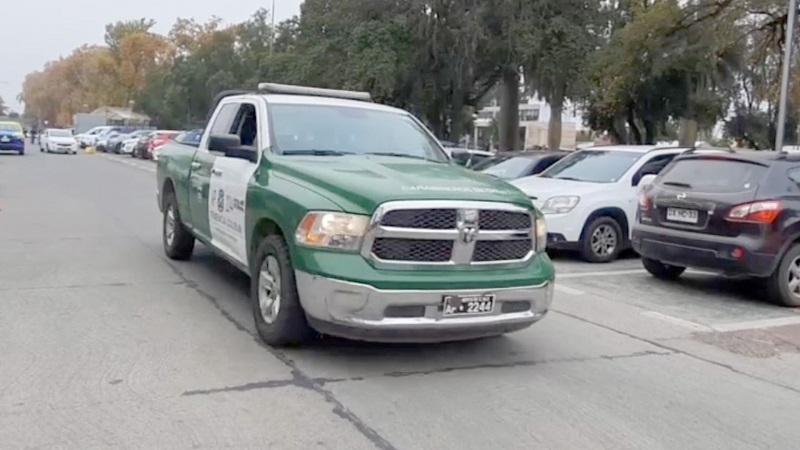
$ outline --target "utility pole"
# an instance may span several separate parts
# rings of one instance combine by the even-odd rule
[[[271,57],[273,54],[273,50],[275,38],[275,0],[272,0],[271,17],[271,31],[270,42],[269,53]],[[791,0],[794,1],[796,0]]]
[[[784,141],[786,114],[790,71],[792,50],[794,39],[794,32],[797,16],[797,0],[789,0],[789,6],[787,19],[788,23],[786,33],[784,55],[782,70],[781,88],[780,93],[777,132],[775,142],[775,151],[781,151],[783,147]]]

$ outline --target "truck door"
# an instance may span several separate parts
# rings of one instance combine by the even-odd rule
[[[191,163],[189,179],[190,190],[189,195],[189,203],[191,222],[195,232],[202,238],[208,241],[212,240],[209,222],[209,205],[212,171],[216,159],[223,155],[218,152],[211,152],[208,147],[208,136],[212,134],[228,134],[240,106],[236,103],[220,104],[211,120]]]
[[[211,195],[208,206],[212,244],[245,266],[248,266],[248,250],[245,223],[247,192],[251,179],[258,166],[260,149],[264,147],[260,124],[264,123],[263,113],[255,101],[239,101],[237,111],[229,133],[239,137],[241,144],[235,156],[218,156],[214,161],[211,171],[210,185]]]

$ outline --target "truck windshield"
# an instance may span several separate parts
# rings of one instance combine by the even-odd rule
[[[385,154],[400,155],[444,162],[449,160],[435,140],[408,114],[390,112],[358,107],[297,104],[273,104],[270,107],[274,140],[274,145],[280,153],[306,152],[317,149],[326,149],[332,154]]]

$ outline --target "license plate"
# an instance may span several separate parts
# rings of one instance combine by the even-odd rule
[[[493,312],[495,305],[495,295],[491,294],[485,294],[481,295],[443,295],[443,316],[447,317],[454,316],[475,315],[488,314]]]
[[[693,224],[698,223],[699,216],[697,211],[693,210],[682,209],[674,208],[668,208],[666,218],[671,221],[678,222]]]

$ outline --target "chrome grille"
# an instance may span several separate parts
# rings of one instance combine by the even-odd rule
[[[534,253],[535,249],[533,245],[534,219],[529,209],[511,204],[488,202],[454,201],[401,201],[387,203],[380,206],[373,216],[362,250],[363,257],[384,264],[429,264],[433,265],[450,264],[509,264],[527,261]]]

